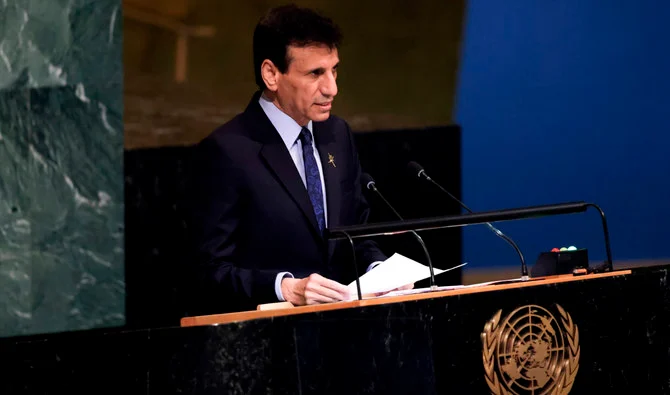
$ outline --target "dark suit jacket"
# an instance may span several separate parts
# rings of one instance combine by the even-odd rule
[[[197,146],[195,151],[190,223],[189,227],[193,232],[195,283],[191,313],[214,313],[255,309],[258,303],[276,302],[275,281],[278,272],[289,271],[298,279],[315,272],[346,285],[355,279],[351,249],[349,242],[325,240],[320,234],[307,191],[284,143],[258,103],[260,92],[256,92],[244,112],[214,131]],[[326,188],[328,227],[366,223],[369,211],[360,182],[361,170],[351,131],[344,120],[331,115],[326,122],[313,122],[314,140],[320,155]],[[358,243],[356,249],[360,275],[371,262],[387,259],[371,240]],[[334,165],[327,162],[332,154]]]

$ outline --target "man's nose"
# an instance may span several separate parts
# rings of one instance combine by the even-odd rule
[[[336,80],[334,73],[328,73],[324,75],[321,87],[321,92],[324,96],[329,97],[334,97],[338,92]]]

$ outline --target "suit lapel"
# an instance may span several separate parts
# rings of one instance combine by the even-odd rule
[[[328,227],[332,228],[339,225],[339,218],[341,201],[340,200],[340,171],[342,169],[337,167],[336,157],[337,149],[334,133],[322,123],[315,123],[313,125],[315,141],[319,154],[322,167],[326,192],[326,199],[328,215]]]
[[[337,146],[334,132],[322,123],[313,123],[313,127],[315,138],[315,143],[318,150],[323,171],[324,181],[326,192],[326,197],[328,220],[328,228],[336,227],[340,225],[341,194],[340,187],[342,167],[337,168]],[[335,242],[328,242],[328,257],[332,257],[335,247]]]
[[[301,210],[310,226],[313,233],[318,240],[323,240],[323,236],[319,232],[315,214],[307,192],[293,161],[280,136],[262,109],[258,101],[261,93],[257,92],[252,98],[245,111],[243,119],[255,140],[262,144],[260,155],[265,162],[268,169],[272,172]]]
[[[286,190],[299,207],[310,224],[312,229],[319,238],[323,238],[319,234],[317,221],[307,192],[293,161],[281,140],[277,143],[271,144],[265,144],[261,150],[261,155],[264,159],[268,167],[282,184]]]

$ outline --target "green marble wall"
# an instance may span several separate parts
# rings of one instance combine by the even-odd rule
[[[121,0],[0,0],[0,337],[123,325],[125,320],[122,84],[122,17]]]

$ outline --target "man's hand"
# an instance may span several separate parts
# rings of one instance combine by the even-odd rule
[[[349,291],[347,287],[337,282],[328,279],[318,274],[314,273],[308,277],[300,279],[290,278],[283,278],[281,285],[281,291],[286,301],[290,302],[294,305],[306,305],[335,302],[349,299]]]

